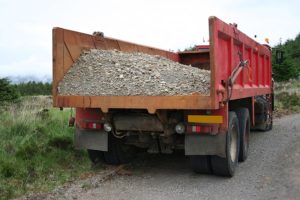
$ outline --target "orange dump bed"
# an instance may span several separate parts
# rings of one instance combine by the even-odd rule
[[[238,30],[235,26],[227,24],[215,17],[209,17],[210,44],[209,49],[198,50],[194,52],[175,53],[159,49],[123,41],[111,38],[91,35],[59,28],[53,28],[53,106],[59,107],[101,108],[102,112],[107,112],[111,108],[146,109],[151,113],[161,109],[218,109],[221,103],[229,99],[231,100],[236,99],[271,93],[271,72],[271,54],[269,49],[265,46],[259,44]],[[211,80],[210,95],[161,96],[63,96],[58,94],[57,88],[59,83],[79,56],[82,50],[91,48],[106,49],[115,49],[127,52],[141,52],[153,55],[159,55],[184,64],[190,64],[193,66],[207,69],[211,71]],[[248,67],[242,71],[237,78],[234,84],[230,89],[230,95],[226,86],[226,82],[240,61],[240,54],[244,60],[248,60]]]

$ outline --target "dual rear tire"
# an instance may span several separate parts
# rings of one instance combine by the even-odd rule
[[[239,120],[240,138],[240,143],[239,160],[240,162],[244,162],[247,159],[249,150],[249,146],[250,130],[251,123],[250,122],[250,116],[249,112],[247,108],[240,108],[236,110],[236,113]]]
[[[231,111],[228,116],[228,130],[226,134],[226,155],[225,157],[215,156],[211,156],[211,164],[213,173],[220,176],[232,177],[234,175],[235,169],[238,163],[239,149],[240,144],[239,123],[236,113]]]
[[[217,155],[206,156],[198,155],[194,156],[190,156],[191,167],[192,167],[194,172],[199,173],[209,174],[213,173],[220,176],[232,177],[238,164],[238,161],[245,161],[248,155],[249,144],[250,122],[249,112],[247,108],[240,108],[235,111],[230,111],[228,115],[228,130],[226,134],[226,144],[225,157],[215,156]]]
[[[124,144],[124,140],[122,139],[115,138],[112,134],[109,134],[108,139],[108,150],[107,152],[88,149],[88,153],[89,157],[92,162],[92,163],[96,164],[103,161],[108,164],[114,165],[118,165],[128,163],[132,161],[135,158],[136,154],[136,148],[133,146]]]

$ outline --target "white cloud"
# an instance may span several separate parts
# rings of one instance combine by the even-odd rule
[[[52,71],[50,62],[48,62],[44,60],[34,56],[29,56],[29,57],[23,60],[13,61],[7,64],[1,64],[0,67],[1,71],[0,72],[0,77],[15,76],[22,75],[26,76],[30,75],[34,75],[41,76],[50,75]],[[44,66],[46,67],[41,67]]]
[[[260,42],[266,37],[270,38],[271,45],[278,43],[280,37],[284,40],[295,37],[299,33],[300,19],[298,10],[300,5],[296,0],[283,1],[233,0],[213,0],[209,1],[189,0],[185,1],[179,0],[144,0],[129,0],[125,1],[119,0],[102,1],[96,0],[68,0],[64,1],[58,0],[48,0],[40,1],[30,0],[26,1],[6,0],[0,0],[0,17],[1,21],[0,34],[0,74],[51,74],[52,28],[57,26],[82,32],[91,33],[97,30],[102,31],[108,36],[156,47],[175,50],[201,43],[203,38],[208,39],[208,16],[214,15],[227,22],[237,22],[241,31],[251,36],[257,35]]]

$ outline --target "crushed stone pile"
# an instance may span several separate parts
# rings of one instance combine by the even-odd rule
[[[73,95],[96,96],[156,96],[179,95],[190,95],[194,93],[199,93],[204,95],[208,95],[210,91],[210,71],[204,70],[174,62],[166,58],[159,56],[155,56],[142,53],[128,53],[115,50],[108,50],[93,49],[89,50],[84,50],[81,55],[66,74],[63,79],[59,84],[57,92],[61,95]]]

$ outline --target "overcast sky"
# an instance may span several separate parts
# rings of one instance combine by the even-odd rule
[[[86,33],[91,33],[95,31],[102,31],[107,36],[152,46],[167,49],[178,50],[196,44],[203,44],[203,38],[208,39],[208,16],[216,16],[229,24],[233,22],[238,23],[238,28],[249,36],[258,35],[257,39],[260,43],[268,36],[271,46],[279,43],[281,37],[283,42],[296,36],[300,31],[300,0],[294,0],[220,0],[212,0],[208,1],[196,0],[107,0],[33,0],[0,0],[0,77],[7,76],[21,76],[25,75],[52,76],[52,27],[61,27]]]

